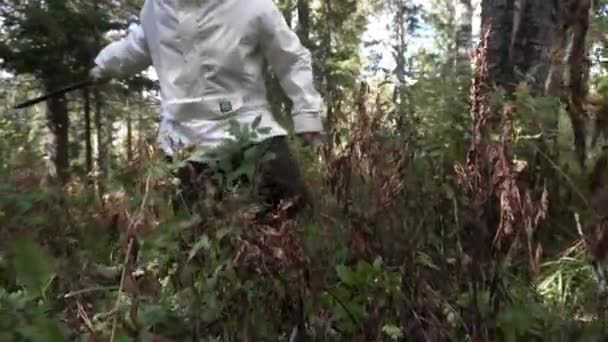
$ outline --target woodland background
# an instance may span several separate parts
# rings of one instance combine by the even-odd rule
[[[317,86],[325,99],[329,142],[321,153],[291,143],[315,200],[315,207],[296,222],[284,220],[273,226],[253,225],[248,188],[235,189],[223,202],[199,201],[200,216],[175,216],[169,200],[176,187],[171,173],[181,163],[167,164],[155,146],[157,123],[157,83],[146,74],[71,93],[23,110],[11,110],[14,104],[84,78],[98,50],[137,20],[140,0],[0,0],[0,341],[482,341],[605,341],[606,286],[603,273],[608,244],[604,231],[608,210],[608,83],[605,60],[608,29],[608,4],[603,0],[481,0],[433,0],[430,7],[411,0],[277,0],[286,20],[313,54]],[[275,115],[289,127],[289,104],[269,69],[266,78]],[[236,132],[234,144],[246,143],[256,127],[245,127]],[[249,175],[257,160],[250,160],[243,168],[224,170],[233,176]],[[387,37],[366,36],[368,25],[386,25]],[[432,38],[432,49],[420,49],[414,37],[423,34]],[[384,68],[388,53],[395,65]]]

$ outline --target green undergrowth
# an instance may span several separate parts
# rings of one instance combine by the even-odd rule
[[[2,167],[0,206],[0,341],[292,341],[298,338],[314,341],[460,341],[483,340],[479,327],[499,341],[600,341],[608,334],[597,314],[597,284],[586,256],[576,245],[567,255],[558,254],[574,241],[569,235],[553,236],[538,276],[530,280],[525,257],[518,257],[506,264],[489,264],[487,272],[494,281],[477,281],[471,266],[479,242],[467,226],[466,203],[451,169],[469,140],[463,125],[438,136],[431,131],[454,103],[436,103],[437,117],[420,121],[421,134],[401,134],[389,125],[373,126],[378,117],[358,121],[338,132],[342,142],[335,156],[322,155],[291,140],[290,144],[312,196],[314,205],[295,221],[280,219],[268,226],[252,221],[256,211],[251,192],[258,161],[270,157],[254,147],[239,165],[221,161],[213,171],[229,193],[221,203],[202,198],[194,215],[174,214],[171,201],[177,184],[171,172],[184,164],[182,158],[169,165],[157,155],[142,155],[137,161],[117,170],[104,186],[107,192],[100,196],[92,185],[76,181],[59,190],[34,172],[40,165],[17,162],[37,159],[26,149],[19,151],[20,157]],[[517,121],[517,157],[526,158],[537,136],[534,123]],[[256,123],[251,127],[232,127],[236,139],[223,147],[229,151],[240,149],[262,132]],[[552,102],[534,102],[521,94],[529,111],[558,111]],[[424,98],[424,89],[413,89],[413,94]],[[561,223],[561,217],[546,224]],[[243,177],[253,182],[238,183]],[[572,205],[571,211],[584,210]]]

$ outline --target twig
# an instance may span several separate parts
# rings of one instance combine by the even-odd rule
[[[349,317],[357,327],[361,326],[361,323],[354,314],[341,299],[336,296],[328,287],[324,290],[334,299],[335,299],[338,304],[345,310]]]
[[[114,306],[113,310],[114,314],[112,329],[111,337],[110,342],[114,342],[118,318],[117,314],[120,304],[121,296],[124,290],[126,275],[128,267],[123,267],[117,299]],[[130,237],[124,261],[125,265],[127,264],[131,254],[135,240],[133,236]]]
[[[119,287],[115,286],[104,287],[98,286],[99,287],[95,287],[84,289],[79,290],[67,293],[68,294],[63,295],[63,298],[67,299],[78,295],[94,292],[119,290]]]
[[[127,230],[129,237],[128,244],[125,256],[118,294],[113,310],[115,314],[113,320],[111,337],[110,342],[114,342],[118,320],[118,316],[117,314],[120,304],[121,297],[124,290],[126,276],[129,269],[128,265],[135,242],[136,234],[136,229],[142,218],[144,209],[145,209],[149,196],[151,179],[151,175],[146,178],[145,194],[139,210],[130,224]]]
[[[573,191],[578,195],[585,205],[586,205],[589,209],[590,205],[586,197],[579,188],[574,182],[553,160],[536,145],[532,144],[537,152],[543,156],[551,165],[557,172],[561,174],[568,184]]]
[[[557,255],[559,259],[570,256],[573,253],[577,251],[582,247],[585,247],[585,243],[584,238],[582,238],[576,241],[567,248],[561,252]]]
[[[598,282],[599,292],[602,295],[606,294],[608,290],[608,286],[602,265],[600,261],[595,258],[591,261],[593,271],[596,277]],[[575,217],[577,229],[578,232],[581,237],[582,241],[587,248],[588,251],[591,251],[591,247],[588,243],[585,237],[583,232],[579,214],[575,213]]]
[[[80,317],[83,321],[85,325],[91,334],[94,335],[96,334],[94,327],[90,319],[89,318],[87,313],[82,306],[79,301],[76,301],[77,308],[79,319]]]
[[[419,316],[415,310],[411,310],[412,313],[414,317],[418,322],[421,328],[420,330],[422,334],[424,337],[425,341],[430,341],[428,334],[422,327],[424,327],[424,319]]]

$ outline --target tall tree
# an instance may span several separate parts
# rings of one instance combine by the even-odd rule
[[[267,90],[267,96],[272,112],[277,120],[282,124],[289,127],[291,123],[289,116],[291,108],[291,102],[290,100],[283,90],[278,79],[272,70],[271,66],[265,63],[264,69],[265,71],[264,77]],[[279,0],[275,1],[281,12],[288,26],[292,27],[294,5],[293,7],[293,0]]]
[[[311,15],[310,2],[306,0],[297,0],[297,16],[298,20],[297,33],[303,45],[309,49],[312,49],[313,47],[310,40],[311,30]]]
[[[101,11],[95,12],[88,3],[74,0],[48,0],[43,2],[35,1],[4,0],[0,7],[0,16],[4,19],[3,29],[0,33],[0,66],[18,74],[32,74],[37,77],[44,92],[50,92],[68,83],[84,77],[89,63],[83,59],[91,44],[89,28],[95,26],[108,30],[113,28],[106,14]],[[69,116],[67,98],[64,94],[49,100],[46,107],[49,136],[48,143],[48,153],[51,164],[49,170],[51,175],[55,176],[64,183],[69,176]]]
[[[349,89],[354,89],[361,67],[359,49],[363,33],[366,29],[370,10],[369,1],[339,0],[322,0],[314,14],[317,18],[315,28],[318,39],[317,48],[314,52],[314,57],[319,63],[318,73],[322,75],[319,81],[319,89],[326,99],[327,128],[330,132],[335,130],[336,116],[341,115],[345,103],[350,97]],[[332,148],[334,142],[330,141],[328,148]]]
[[[457,74],[464,74],[469,78],[471,64],[469,54],[472,47],[472,36],[473,6],[471,0],[455,0],[455,12],[456,16],[455,21],[455,32],[456,62],[456,68]]]
[[[487,49],[488,53],[488,66],[489,78],[498,85],[507,88],[512,88],[514,85],[514,80],[513,63],[511,57],[512,33],[514,29],[515,0],[482,0],[482,31],[491,30],[491,35],[489,36]]]
[[[309,1],[277,0],[276,2],[282,12],[286,22],[292,26],[294,18],[298,18],[295,30],[302,43],[311,51],[313,58],[313,69],[317,88],[327,101],[327,115],[330,122],[336,107],[340,106],[341,100],[349,96],[343,91],[353,85],[359,73],[360,63],[358,50],[362,35],[366,27],[369,1],[340,0],[322,1],[315,6]],[[282,123],[289,125],[290,102],[283,92],[269,68],[266,78],[269,99],[274,113]]]
[[[586,37],[589,24],[590,0],[545,1],[541,0],[482,0],[482,25],[484,30],[491,29],[489,43],[489,68],[491,79],[498,85],[512,92],[517,82],[526,81],[534,95],[547,95],[560,97],[567,106],[574,132],[574,144],[580,164],[584,167],[586,155],[582,100],[586,94],[585,80],[588,73],[588,64],[586,58]]]
[[[586,154],[585,110],[583,104],[588,92],[588,83],[590,68],[589,61],[587,57],[587,46],[586,41],[590,23],[591,0],[569,0],[561,3],[558,27],[551,48],[551,63],[545,85],[545,91],[550,95],[561,97],[567,108],[570,117],[574,135],[574,144],[580,166],[585,168]]]
[[[92,137],[91,114],[91,98],[89,89],[85,88],[83,91],[84,112],[85,128],[85,170],[88,175],[93,169],[93,160]]]
[[[390,0],[387,5],[389,12],[393,13],[393,56],[396,62],[394,73],[397,79],[397,83],[394,94],[394,101],[397,107],[397,114],[399,126],[403,126],[408,121],[407,118],[409,110],[407,89],[408,63],[407,52],[408,54],[408,37],[413,35],[419,26],[418,14],[422,8],[410,0]]]

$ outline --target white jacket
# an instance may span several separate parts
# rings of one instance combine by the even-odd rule
[[[229,137],[227,116],[230,112],[239,123],[249,125],[261,115],[261,126],[272,129],[263,138],[286,134],[286,130],[273,119],[267,100],[263,74],[263,59],[267,60],[280,81],[281,86],[293,102],[292,112],[295,132],[321,132],[322,99],[314,87],[310,52],[302,46],[297,36],[287,25],[279,10],[271,0],[146,0],[140,14],[140,23],[124,39],[111,43],[102,50],[95,60],[97,72],[104,77],[121,77],[141,71],[152,65],[155,69],[159,79],[161,92],[161,119],[159,144],[170,155],[180,148],[189,145],[195,145],[206,150],[215,147]]]

